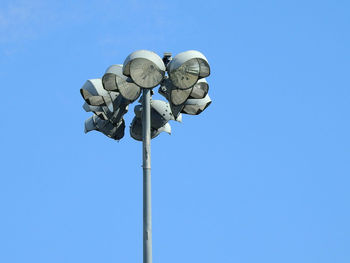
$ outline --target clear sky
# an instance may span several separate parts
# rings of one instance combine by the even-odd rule
[[[349,1],[130,1],[88,1],[2,0],[0,4],[0,71],[1,95],[0,252],[0,263],[83,263],[142,262],[142,164],[141,144],[130,138],[128,128],[125,137],[119,143],[95,132],[85,135],[83,131],[84,120],[91,116],[81,108],[83,101],[78,91],[87,79],[101,77],[109,65],[122,63],[129,53],[139,49],[149,49],[161,55],[165,52],[177,53],[192,49],[202,51],[210,62],[212,74],[208,79],[213,104],[199,116],[184,116],[183,123],[171,122],[173,135],[162,134],[152,141],[153,237],[154,262],[291,263],[350,263],[350,128],[349,119],[350,79],[350,5]],[[126,116],[127,128],[132,118],[134,103]]]

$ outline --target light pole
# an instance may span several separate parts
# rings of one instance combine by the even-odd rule
[[[210,105],[211,101],[208,95],[209,86],[205,79],[210,73],[210,68],[207,60],[202,53],[192,50],[181,53],[172,58],[170,53],[165,53],[163,59],[153,52],[145,50],[140,50],[132,53],[126,58],[123,65],[119,64],[110,66],[101,79],[92,79],[87,81],[80,91],[85,102],[83,107],[88,113],[93,111],[94,115],[85,121],[85,133],[96,130],[115,140],[119,140],[124,136],[125,124],[123,117],[127,112],[129,104],[135,101],[142,92],[142,104],[134,107],[135,116],[130,126],[130,134],[133,139],[143,142],[143,254],[143,263],[152,263],[151,180],[151,140],[164,131],[170,134],[171,128],[168,122],[171,120],[182,121],[182,113],[192,115],[198,115]],[[152,100],[153,88],[160,85],[158,92],[169,101]]]
[[[152,263],[152,228],[151,201],[151,149],[150,145],[151,137],[151,108],[150,104],[151,100],[151,89],[143,89],[143,95],[142,104],[143,108],[142,117],[143,122],[142,126],[143,140],[143,263]]]

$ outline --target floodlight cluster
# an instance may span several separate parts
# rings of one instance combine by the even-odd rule
[[[163,132],[171,133],[170,120],[182,121],[182,114],[197,115],[204,111],[210,104],[211,100],[208,94],[209,86],[205,78],[210,75],[210,68],[207,60],[203,54],[194,50],[183,52],[172,58],[169,54],[162,59],[155,53],[147,50],[140,50],[132,53],[125,59],[124,63],[110,66],[101,78],[88,80],[80,90],[82,96],[85,101],[83,107],[85,111],[95,113],[85,121],[85,133],[94,130],[101,132],[110,138],[118,140],[124,137],[125,129],[124,115],[128,112],[128,105],[139,99],[142,89],[152,89],[159,85],[158,91],[168,102],[160,100],[151,100],[151,139]],[[142,105],[136,105],[134,109],[135,116],[130,125],[130,136],[136,140],[142,141]]]

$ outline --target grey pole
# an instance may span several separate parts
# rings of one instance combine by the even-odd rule
[[[151,111],[150,107],[151,97],[151,89],[143,89],[143,98],[142,103],[143,107],[142,112],[142,122],[143,144],[143,263],[152,263],[152,235],[151,212],[151,156],[150,147],[151,119]]]

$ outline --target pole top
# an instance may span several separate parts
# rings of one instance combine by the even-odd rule
[[[172,59],[172,53],[170,52],[164,52],[163,55],[163,59],[162,59],[165,65],[167,65]]]

